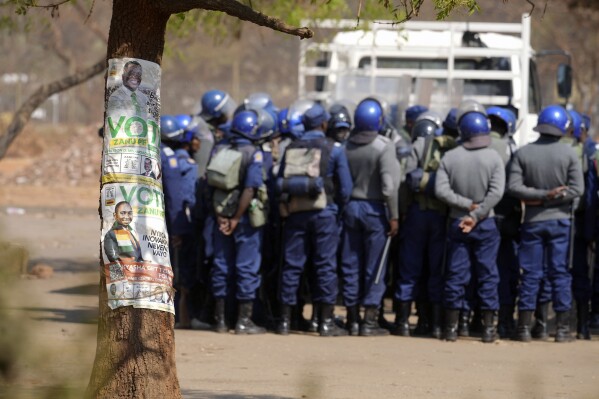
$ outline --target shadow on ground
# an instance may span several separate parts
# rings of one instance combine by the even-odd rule
[[[77,295],[82,295],[99,296],[99,284],[86,284],[72,287],[49,291],[54,294]]]
[[[198,390],[182,390],[182,395],[184,399],[294,399],[286,396],[262,395],[251,395],[239,393],[217,393]]]
[[[46,264],[50,266],[57,272],[75,272],[94,271],[99,270],[99,259],[66,259],[57,258],[59,259],[49,258],[36,258],[29,261],[29,268],[36,264],[41,263]]]
[[[96,324],[98,316],[98,307],[83,307],[76,309],[41,308],[39,307],[27,307],[19,309],[27,312],[44,313],[51,313],[51,315],[44,315],[35,317],[31,317],[33,320],[74,323],[87,324]]]

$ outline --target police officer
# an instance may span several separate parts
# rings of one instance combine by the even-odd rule
[[[221,90],[209,90],[203,94],[200,102],[201,110],[191,123],[198,126],[196,135],[201,142],[201,147],[194,157],[198,165],[200,176],[204,176],[207,164],[210,158],[215,143],[222,139],[224,132],[218,127],[226,124],[236,108],[236,104],[229,94]]]
[[[517,255],[518,237],[521,215],[520,201],[505,193],[503,198],[495,208],[496,220],[501,239],[497,261],[500,279],[499,286],[499,298],[500,304],[497,329],[500,338],[510,338],[515,331],[514,316],[519,276],[519,268]],[[516,120],[515,116],[509,109],[498,107],[488,107],[487,112],[491,125],[491,147],[501,156],[506,168],[515,151],[515,143],[513,139]]]
[[[185,129],[185,124],[178,124],[176,117],[168,116],[161,116],[161,160],[163,175],[163,188],[165,199],[166,220],[169,237],[171,260],[175,273],[175,285],[177,292],[175,300],[178,304],[178,315],[179,321],[176,325],[177,328],[191,328],[189,307],[188,306],[190,291],[195,284],[196,266],[196,233],[194,212],[196,199],[197,166],[192,157],[191,143],[193,134]]]
[[[400,249],[399,273],[395,295],[396,305],[396,327],[394,334],[402,336],[410,336],[408,320],[410,315],[412,301],[420,298],[419,319],[431,319],[427,333],[431,333],[434,338],[441,338],[442,297],[443,281],[443,259],[445,251],[447,206],[435,197],[434,192],[436,173],[440,161],[445,153],[456,146],[455,138],[448,135],[436,135],[442,126],[441,119],[437,114],[427,111],[419,116],[411,131],[414,137],[413,152],[417,167],[407,174],[406,184],[411,191],[413,199],[402,227]],[[427,292],[418,293],[420,288]],[[426,280],[424,284],[420,284],[423,279]]]
[[[490,128],[486,115],[480,111],[470,111],[463,114],[458,113],[458,125],[462,142],[460,146],[446,153],[437,172],[435,187],[436,196],[449,205],[448,249],[444,290],[444,300],[446,311],[445,340],[456,341],[459,310],[464,307],[465,290],[473,274],[477,276],[477,289],[481,304],[484,328],[482,338],[482,342],[492,342],[497,338],[494,323],[494,312],[499,308],[497,288],[499,280],[496,261],[500,238],[493,216],[493,208],[502,197],[505,185],[505,172],[503,163],[499,155],[488,147],[491,141],[489,136]]]
[[[357,106],[354,119],[356,126],[346,145],[346,152],[354,185],[351,194],[351,199],[344,210],[344,234],[342,256],[343,294],[344,302],[347,308],[349,330],[354,335],[359,332],[360,336],[389,335],[388,330],[380,328],[378,321],[378,309],[385,290],[386,256],[384,252],[386,244],[398,232],[398,203],[397,196],[401,171],[393,143],[378,133],[383,124],[383,109],[380,103],[373,99],[365,99]],[[360,304],[364,307],[364,319],[356,332]]]
[[[229,285],[229,279],[233,276],[236,290],[235,294],[239,304],[237,321],[235,327],[235,334],[257,334],[265,332],[264,328],[256,326],[251,319],[254,299],[260,283],[259,271],[261,260],[261,248],[262,230],[251,221],[251,211],[258,192],[263,186],[263,154],[253,143],[259,139],[259,125],[257,112],[250,110],[239,112],[232,120],[230,141],[217,147],[207,168],[208,183],[213,189],[212,200],[217,218],[214,235],[214,263],[212,275],[212,287],[215,300],[215,331],[220,332],[229,331],[225,322],[225,299]]]
[[[320,304],[321,310],[319,332],[320,336],[332,336],[347,335],[346,331],[335,326],[333,313],[338,291],[338,283],[336,271],[336,258],[338,242],[337,217],[338,206],[332,199],[336,198],[346,203],[353,188],[346,157],[342,147],[327,139],[324,134],[330,116],[322,106],[315,104],[303,114],[303,121],[306,131],[301,137],[288,145],[283,158],[279,172],[281,202],[289,214],[286,219],[283,233],[284,247],[284,262],[281,274],[280,299],[282,306],[282,318],[277,329],[278,334],[288,334],[292,306],[296,305],[301,276],[307,261],[311,262],[316,273],[312,296],[313,302]],[[339,183],[335,188],[334,179]]]
[[[407,108],[405,111],[404,124],[400,131],[400,135],[408,142],[412,139],[412,129],[418,117],[424,112],[429,111],[428,107],[421,105],[417,104]]]
[[[599,246],[599,145],[595,144],[596,137],[585,146],[588,156],[588,171],[586,179],[587,188],[585,193],[586,213],[585,219],[589,222],[585,225],[585,236],[589,242],[593,242],[595,245],[594,252]],[[592,329],[599,329],[599,259],[595,253],[593,268],[593,277],[591,291],[591,309],[589,319],[589,327]],[[587,123],[590,129],[590,117]]]
[[[344,144],[348,138],[352,127],[352,123],[351,116],[348,109],[343,104],[335,104],[328,109],[331,116],[328,122],[328,126],[326,136],[341,144]]]
[[[593,238],[586,234],[586,225],[594,222],[593,219],[586,219],[586,196],[582,196],[574,215],[574,229],[573,246],[570,250],[571,254],[572,293],[576,302],[577,318],[577,338],[590,340],[589,319],[589,314],[591,294],[592,293],[591,282],[589,278],[589,271],[588,247]],[[561,141],[571,145],[574,149],[578,157],[586,181],[586,176],[588,173],[588,161],[587,156],[584,150],[584,141],[586,140],[587,130],[583,116],[573,109],[569,111],[572,120],[572,126],[569,133]]]
[[[583,176],[580,163],[575,152],[569,145],[559,142],[560,138],[567,133],[571,120],[566,110],[558,105],[551,105],[541,110],[535,130],[541,134],[538,140],[521,148],[515,155],[510,167],[509,180],[509,193],[522,201],[526,207],[523,223],[521,229],[521,239],[519,251],[519,261],[522,272],[519,292],[518,313],[517,340],[527,342],[531,340],[530,325],[545,265],[552,293],[553,307],[556,313],[556,342],[567,342],[571,340],[569,321],[569,312],[571,308],[571,277],[568,271],[568,257],[573,209],[573,200],[581,196],[584,190]]]

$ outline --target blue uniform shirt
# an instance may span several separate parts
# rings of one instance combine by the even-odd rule
[[[165,207],[167,218],[167,225],[170,234],[176,235],[189,234],[193,232],[193,213],[196,201],[196,183],[198,175],[197,165],[186,150],[182,149],[178,149],[174,151],[168,146],[161,144],[162,149],[161,158],[163,174],[163,186],[165,197]]]

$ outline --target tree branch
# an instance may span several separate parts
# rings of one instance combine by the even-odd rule
[[[0,160],[4,157],[10,145],[30,119],[33,111],[52,95],[70,88],[88,80],[106,70],[106,61],[104,57],[92,66],[64,78],[38,88],[21,106],[18,111],[14,114],[5,134],[0,137]]]
[[[84,23],[90,30],[94,34],[105,43],[109,42],[108,41],[108,37],[106,33],[106,30],[101,28],[94,20],[90,18],[93,8],[95,1],[94,1],[90,9],[87,10],[78,2],[73,3],[73,6],[78,13],[84,18]]]
[[[211,11],[220,11],[244,21],[246,21],[284,33],[300,37],[302,39],[313,37],[313,31],[306,27],[299,28],[287,24],[279,19],[265,15],[235,0],[160,0],[155,2],[155,6],[164,12],[170,14],[174,14],[188,11],[194,9],[203,9]]]

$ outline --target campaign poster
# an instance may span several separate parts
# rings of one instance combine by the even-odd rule
[[[159,126],[160,94],[159,87],[161,75],[160,65],[143,60],[130,58],[109,60],[107,84],[106,115],[105,125],[103,171],[103,183],[109,183],[121,181],[147,183],[153,180],[155,185],[160,185],[161,174],[160,165],[160,137]]]
[[[101,236],[103,268],[108,296],[108,304],[111,309],[127,306],[159,310],[174,313],[173,272],[170,263],[170,253],[165,221],[164,200],[161,181],[159,120],[160,96],[159,88],[161,71],[159,65],[140,59],[109,59],[107,86],[106,111],[102,173],[101,205],[103,222]]]

